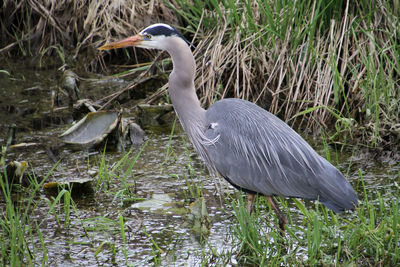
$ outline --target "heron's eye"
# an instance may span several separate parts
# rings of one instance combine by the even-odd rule
[[[153,37],[149,34],[146,34],[145,37],[145,38],[149,40]]]

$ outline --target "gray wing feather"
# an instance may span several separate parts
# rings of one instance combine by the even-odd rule
[[[206,113],[206,123],[211,126],[205,131],[205,136],[212,140],[218,137],[218,141],[205,146],[210,161],[218,172],[237,186],[245,189],[266,195],[274,195],[290,197],[299,197],[307,199],[320,199],[323,204],[337,212],[347,209],[352,209],[356,204],[357,198],[351,186],[335,167],[313,150],[304,139],[279,118],[250,102],[238,99],[224,99],[215,103]]]

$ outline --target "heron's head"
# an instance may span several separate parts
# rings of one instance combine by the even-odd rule
[[[158,23],[149,26],[143,30],[138,34],[119,41],[114,42],[106,44],[97,49],[102,50],[108,50],[117,48],[130,47],[150,48],[163,50],[167,50],[169,44],[169,40],[177,38],[183,39],[185,42],[189,43],[180,33],[171,26],[166,24]]]

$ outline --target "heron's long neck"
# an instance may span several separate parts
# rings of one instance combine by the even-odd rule
[[[191,129],[188,128],[199,126],[204,126],[205,116],[205,110],[200,105],[200,103],[195,91],[194,82],[196,67],[195,60],[189,46],[181,38],[177,38],[172,41],[170,47],[166,50],[172,58],[173,64],[173,70],[170,75],[169,84],[169,95],[172,103],[185,130],[190,135]]]
[[[206,128],[205,121],[205,115],[206,111],[200,106],[200,102],[195,92],[194,81],[196,69],[195,59],[188,45],[180,38],[176,38],[171,40],[169,48],[167,50],[172,58],[173,64],[173,70],[170,75],[169,84],[169,96],[181,123],[184,129],[192,143],[196,151],[198,152],[205,162],[208,162],[207,166],[212,166],[207,152],[204,148],[204,142],[209,142],[209,140],[205,137],[204,132]]]

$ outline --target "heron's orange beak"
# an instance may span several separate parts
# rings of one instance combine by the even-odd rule
[[[98,48],[100,50],[107,50],[119,48],[129,47],[133,47],[139,45],[140,45],[143,40],[143,36],[139,34],[138,34],[119,41],[114,42],[106,44]]]

